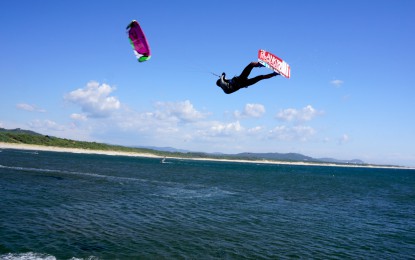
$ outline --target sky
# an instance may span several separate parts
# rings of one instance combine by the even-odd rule
[[[345,160],[360,159],[367,163],[415,166],[415,82],[414,78],[415,42],[415,1],[407,0],[355,0],[343,1],[303,0],[283,1],[275,0],[253,1],[230,0],[192,1],[67,0],[55,1],[24,1],[0,1],[0,127],[9,129],[20,128],[63,138],[132,146],[172,147],[191,151],[228,153],[259,152],[299,153],[316,158],[328,157]],[[291,67],[291,78],[275,77],[228,95],[215,85],[217,74],[225,72],[228,77],[237,76],[247,64],[257,60],[258,49],[264,49],[284,59]],[[125,29],[131,20],[139,21],[151,47],[152,57],[148,62],[137,63]],[[255,68],[250,76],[271,73],[268,68]]]

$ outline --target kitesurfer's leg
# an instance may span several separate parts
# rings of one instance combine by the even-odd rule
[[[264,79],[272,78],[272,77],[280,75],[280,74],[274,71],[274,72],[269,74],[263,75]]]
[[[275,72],[268,74],[264,75],[260,75],[250,79],[245,80],[243,85],[246,87],[250,86],[260,81],[260,80],[267,79],[271,78],[275,76],[280,75],[280,74],[279,74]]]
[[[247,79],[249,75],[254,67],[262,67],[263,65],[258,62],[252,62],[248,64],[244,69],[238,78],[245,79]]]

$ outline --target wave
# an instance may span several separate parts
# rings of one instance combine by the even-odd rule
[[[29,253],[10,253],[2,255],[0,255],[0,259],[3,260],[56,260],[56,257],[52,256],[52,255],[37,253],[31,252],[27,252]]]
[[[55,256],[47,254],[42,253],[28,252],[26,253],[9,253],[1,255],[0,256],[0,260],[54,260],[58,259]],[[84,260],[82,259],[89,260],[98,260],[99,258],[92,256],[91,256],[87,258],[79,258],[73,257],[69,259],[71,260]]]
[[[148,181],[148,180],[136,178],[115,176],[105,175],[95,173],[81,172],[62,170],[54,169],[36,168],[26,167],[12,166],[8,166],[0,165],[0,168],[20,171],[31,172],[53,173],[72,175],[89,176],[87,177],[103,178],[111,180],[125,180],[144,181]]]
[[[94,173],[70,171],[54,169],[36,168],[13,166],[8,166],[0,165],[0,169],[6,169],[29,172],[48,173],[53,174],[86,176],[88,177],[104,179],[108,181],[118,182],[119,184],[123,184],[126,182],[137,182],[153,184],[158,186],[162,189],[157,189],[157,193],[152,195],[162,197],[168,198],[185,199],[207,198],[214,197],[219,197],[237,194],[233,192],[224,190],[217,187],[192,184],[185,184],[178,182],[154,180],[140,178],[116,176],[106,175]],[[58,179],[63,179],[60,175]]]
[[[199,186],[195,185],[191,187],[187,186],[188,187],[181,187],[181,184],[173,187],[165,187],[162,192],[154,195],[166,198],[181,199],[194,199],[207,198],[227,196],[237,194],[234,192],[227,191],[216,187],[211,187]]]
[[[34,154],[36,155],[40,153],[38,151],[24,150],[13,150],[14,153],[18,153],[29,154]],[[1,149],[0,151],[1,153]]]

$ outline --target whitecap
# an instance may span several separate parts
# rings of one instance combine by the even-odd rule
[[[29,252],[25,253],[10,253],[2,255],[0,255],[0,260],[56,260],[56,257],[51,255],[39,253]]]

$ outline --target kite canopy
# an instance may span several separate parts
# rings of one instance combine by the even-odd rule
[[[133,47],[134,53],[140,63],[148,60],[151,58],[151,54],[149,45],[145,36],[139,24],[136,20],[133,20],[127,27],[127,32],[129,37],[130,43]]]

